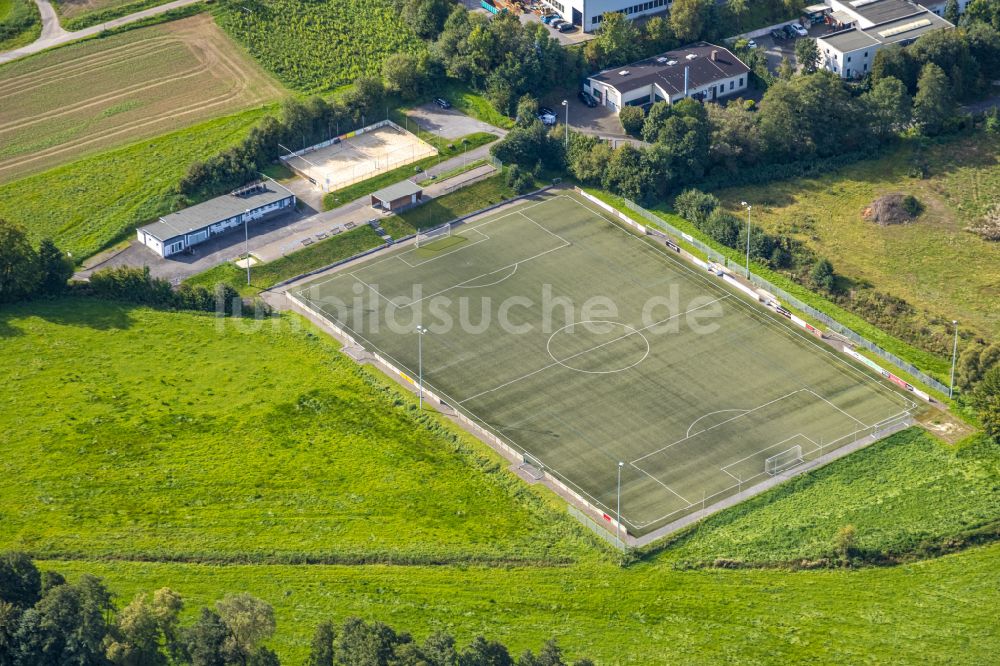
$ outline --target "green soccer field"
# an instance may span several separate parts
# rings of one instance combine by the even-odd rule
[[[424,386],[525,456],[526,462],[553,475],[609,516],[617,516],[619,461],[621,466],[620,518],[631,534],[641,535],[722,498],[873,432],[873,427],[902,415],[914,405],[905,396],[850,363],[707,273],[611,222],[609,216],[574,194],[561,193],[529,199],[489,217],[360,264],[351,264],[296,291],[296,296],[415,379],[422,361]]]

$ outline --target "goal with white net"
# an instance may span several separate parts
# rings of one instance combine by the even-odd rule
[[[796,445],[773,456],[769,457],[765,460],[765,471],[768,475],[773,476],[793,467],[803,462],[802,451],[801,445]]]
[[[432,241],[437,239],[451,236],[452,227],[450,223],[446,223],[435,228],[420,232],[416,236],[415,244],[418,248],[423,246]]]

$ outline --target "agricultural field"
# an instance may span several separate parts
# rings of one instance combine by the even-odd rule
[[[252,110],[202,123],[198,125],[88,157],[15,181],[0,185],[0,217],[24,225],[35,242],[47,236],[54,238],[60,247],[81,258],[94,254],[128,235],[134,226],[176,209],[183,203],[175,192],[176,185],[193,161],[206,158],[239,142],[265,112]]]
[[[223,320],[199,313],[171,313],[100,302],[62,300],[8,308],[0,313],[0,363],[17,369],[0,391],[0,470],[25,478],[25,484],[0,484],[0,549],[19,548],[50,557],[39,565],[75,577],[87,571],[103,577],[124,605],[136,592],[168,586],[185,595],[187,619],[228,592],[249,592],[274,605],[279,627],[271,644],[286,663],[302,663],[317,622],[351,615],[383,620],[422,639],[435,630],[448,630],[464,643],[476,633],[504,641],[517,653],[555,635],[570,657],[588,656],[600,663],[650,663],[651,656],[694,663],[823,661],[829,663],[987,663],[1000,647],[993,616],[1000,599],[1000,544],[903,566],[819,571],[679,569],[670,549],[623,568],[595,541],[566,519],[559,501],[514,479],[488,450],[435,419],[414,419],[414,399],[385,378],[342,357],[333,342],[290,315],[266,322]],[[782,486],[707,523],[675,547],[685,560],[736,555],[748,540],[762,562],[824,556],[842,520],[854,520],[865,549],[900,544],[899,533],[939,538],[996,511],[996,456],[970,448],[951,450],[907,430],[864,452],[856,464],[850,456],[800,480],[809,500],[792,507]],[[860,468],[877,464],[893,478],[893,493],[875,492],[878,470]],[[896,527],[883,507],[920,507],[935,509],[900,511]],[[404,557],[413,557],[411,566],[385,566]],[[849,508],[842,512],[828,510],[842,498]]]
[[[226,37],[208,14],[201,15],[75,44],[0,66],[0,94],[6,101],[0,109],[0,184],[74,159],[244,109],[274,102],[282,95],[282,89]]]
[[[56,8],[62,27],[68,30],[78,30],[136,12],[147,8],[165,4],[171,0],[56,0],[52,3]]]
[[[361,75],[379,75],[384,58],[391,54],[424,49],[424,44],[402,18],[394,0],[339,0],[335,2],[301,2],[297,0],[251,0],[230,5],[218,13],[218,23],[266,69],[291,88],[305,92],[320,92],[348,84]]]
[[[41,24],[40,15],[36,5],[30,0],[0,0],[0,51],[10,50],[27,44],[37,39],[41,31]]]
[[[829,258],[838,272],[855,281],[871,283],[875,289],[902,298],[918,309],[918,325],[958,319],[962,327],[988,339],[1000,338],[1000,243],[988,242],[964,229],[984,214],[990,205],[1000,200],[1000,138],[980,132],[932,144],[922,151],[909,142],[879,159],[853,164],[816,179],[797,179],[716,192],[725,205],[736,211],[744,198],[754,204],[753,221],[771,232],[782,233],[798,238],[820,255]],[[877,197],[892,193],[912,194],[924,207],[923,213],[913,222],[883,227],[862,218],[862,213]],[[927,178],[913,175],[914,164],[926,164]]]

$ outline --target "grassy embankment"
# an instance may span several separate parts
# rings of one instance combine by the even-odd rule
[[[0,317],[0,363],[16,370],[0,389],[3,474],[21,482],[0,485],[0,548],[18,548],[51,558],[42,567],[103,575],[124,603],[137,591],[168,585],[186,595],[188,617],[227,592],[249,591],[275,605],[280,625],[273,645],[290,664],[303,657],[316,622],[355,614],[387,621],[422,638],[435,629],[449,630],[462,642],[478,632],[506,641],[517,651],[556,635],[571,655],[588,655],[606,663],[761,661],[986,663],[999,648],[993,609],[1000,603],[1000,545],[977,547],[956,555],[901,566],[847,570],[679,570],[677,566],[724,557],[759,563],[827,557],[835,531],[848,522],[857,526],[859,549],[904,550],[924,540],[945,540],[999,517],[997,450],[973,444],[955,451],[909,431],[712,518],[661,553],[622,569],[565,516],[551,493],[522,485],[484,446],[435,418],[415,420],[414,399],[384,377],[345,360],[329,340],[291,316],[258,323],[81,301],[57,301],[7,309]],[[299,564],[305,562],[414,562],[413,566]]]
[[[988,339],[1000,338],[1000,243],[987,241],[963,229],[984,215],[989,207],[1000,200],[1000,138],[980,132],[932,143],[922,150],[912,142],[905,143],[879,159],[857,163],[816,178],[781,181],[752,187],[752,191],[723,190],[716,193],[727,207],[738,209],[740,198],[754,197],[754,224],[762,225],[766,230],[796,237],[821,256],[829,257],[837,271],[855,282],[872,284],[876,289],[904,299],[919,311],[912,317],[914,327],[942,328],[941,321],[957,319],[965,330]],[[881,226],[862,218],[862,212],[877,198],[890,193],[913,194],[924,207],[923,214],[909,224]],[[914,170],[917,163],[926,167],[927,178],[920,178]]]
[[[182,204],[175,190],[176,184],[186,172],[190,163],[207,157],[240,141],[263,114],[259,109],[201,123],[198,125],[85,158],[0,186],[0,217],[24,225],[35,242],[49,235],[63,248],[80,257],[91,255],[127,236],[134,227],[175,209]]]
[[[41,17],[36,5],[30,0],[0,0],[0,52],[15,49],[35,41],[41,33]]]
[[[383,242],[367,224],[318,242],[274,261],[254,266],[251,271],[251,285],[247,286],[245,271],[230,263],[222,264],[187,279],[188,284],[210,286],[223,282],[229,284],[246,296],[252,296],[281,282],[337,262],[377,246]],[[418,229],[435,226],[516,195],[504,182],[504,176],[498,174],[398,214],[380,218],[380,224],[391,237],[398,239],[411,235]]]

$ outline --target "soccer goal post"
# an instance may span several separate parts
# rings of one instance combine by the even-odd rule
[[[420,232],[416,235],[416,239],[415,243],[418,248],[432,241],[441,238],[451,236],[452,225],[447,223],[434,228]]]
[[[768,475],[773,476],[793,467],[803,462],[802,451],[801,445],[796,445],[788,449],[765,459],[765,471]]]

